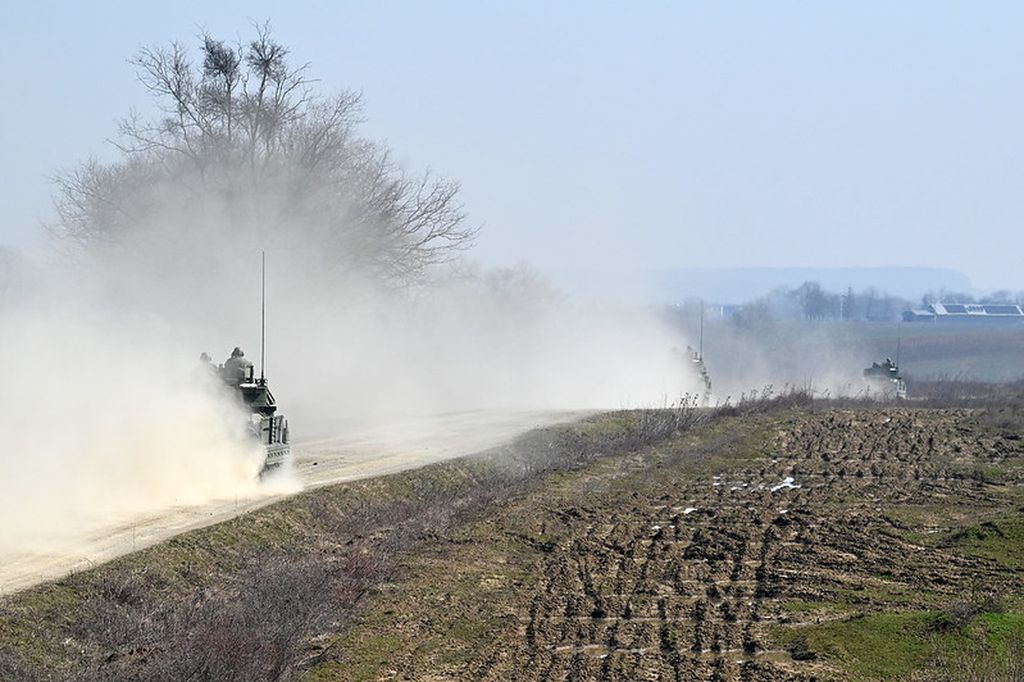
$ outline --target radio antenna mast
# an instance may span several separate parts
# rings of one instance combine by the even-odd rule
[[[701,300],[700,308],[699,339],[698,359],[703,361],[703,349],[704,327],[704,301]]]
[[[265,273],[265,251],[261,251],[261,335],[260,358],[260,384],[265,384],[265,376],[264,372],[265,364],[265,284],[266,280]]]
[[[899,367],[901,348],[901,322],[898,322],[897,329],[898,334],[897,339],[896,359],[895,362],[896,366]]]

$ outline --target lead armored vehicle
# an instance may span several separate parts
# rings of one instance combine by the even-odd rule
[[[277,403],[262,372],[259,378],[254,377],[254,365],[244,357],[244,352],[236,347],[227,361],[217,369],[223,382],[233,391],[249,413],[248,429],[251,436],[260,443],[264,451],[264,460],[261,469],[261,475],[284,464],[290,456],[288,421],[283,415],[277,413]]]

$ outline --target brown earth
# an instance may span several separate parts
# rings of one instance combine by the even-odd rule
[[[1022,593],[1021,548],[1009,540],[987,552],[959,541],[970,527],[1008,536],[1019,531],[1024,465],[1017,428],[966,410],[885,409],[753,417],[730,420],[633,455],[600,462],[581,474],[564,478],[473,525],[435,539],[430,551],[409,558],[404,580],[376,597],[358,625],[333,645],[327,659],[314,674],[317,679],[654,680],[757,680],[847,678],[859,668],[814,647],[801,633],[827,622],[856,623],[875,614],[928,614],[942,632],[942,610],[972,594],[1004,599]],[[934,657],[913,652],[918,658],[876,670],[880,678],[926,672]],[[858,670],[874,679],[870,661]]]

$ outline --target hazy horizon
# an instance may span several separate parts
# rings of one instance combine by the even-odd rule
[[[984,292],[975,288],[967,276],[951,268],[918,268],[902,266],[882,266],[878,267],[789,268],[779,267],[691,267],[638,270],[593,270],[561,271],[554,273],[554,280],[567,291],[578,296],[623,302],[655,305],[679,303],[689,298],[698,298],[715,304],[744,304],[781,288],[794,289],[807,282],[819,283],[826,291],[842,293],[852,289],[857,292],[873,290],[913,301],[928,293],[942,293],[976,295]]]

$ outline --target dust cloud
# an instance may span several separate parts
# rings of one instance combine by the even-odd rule
[[[864,397],[878,393],[878,386],[865,381],[862,370],[881,357],[875,357],[863,339],[851,336],[847,330],[848,326],[786,321],[760,323],[749,328],[719,320],[706,324],[705,341],[706,363],[714,380],[716,399],[735,401],[744,395],[760,392],[769,387],[776,394],[794,388],[810,391],[821,397]]]
[[[260,451],[243,436],[244,414],[176,355],[163,353],[153,329],[126,324],[113,312],[71,300],[67,294],[57,299],[51,292],[35,297],[30,305],[7,307],[0,316],[0,335],[3,339],[0,367],[5,389],[0,395],[0,432],[4,433],[3,460],[4,475],[0,481],[0,550],[34,552],[55,551],[91,530],[154,509],[199,503],[210,499],[265,494],[259,487]]]
[[[302,224],[264,217],[288,215],[285,205],[231,219],[226,211],[174,202],[157,219],[138,226],[113,244],[50,263],[23,263],[9,278],[0,302],[0,372],[7,388],[0,396],[0,429],[8,435],[3,456],[7,473],[0,483],[0,548],[36,551],[125,519],[170,507],[295,490],[294,480],[258,483],[261,450],[245,438],[241,409],[227,393],[211,385],[197,358],[204,351],[221,363],[236,345],[261,369],[261,254],[266,253],[266,375],[295,441],[335,437],[361,421],[378,424],[455,411],[612,409],[669,405],[698,396],[704,388],[684,349],[697,345],[696,315],[688,315],[685,324],[658,308],[574,300],[529,265],[484,271],[464,256],[430,269],[420,281],[400,284],[336,266],[323,242]],[[709,318],[703,347],[714,385],[713,402],[734,400],[771,384],[777,392],[790,384],[842,396],[863,393],[863,357],[829,333],[790,327],[742,329]]]
[[[260,450],[244,436],[244,416],[231,397],[211,386],[197,359],[204,350],[221,363],[236,344],[260,367],[260,251],[267,254],[267,377],[297,441],[332,436],[359,418],[377,420],[467,410],[618,408],[667,404],[700,390],[699,380],[673,350],[687,345],[677,331],[651,311],[575,304],[529,267],[487,272],[458,262],[434,269],[428,281],[409,287],[383,286],[371,279],[336,272],[301,234],[263,224],[257,232],[233,233],[194,217],[155,225],[116,245],[71,261],[25,263],[0,301],[0,371],[6,390],[0,393],[0,432],[5,433],[4,475],[0,482],[0,549],[9,552],[54,552],[83,535],[170,507],[277,493],[292,482],[259,483]]]

